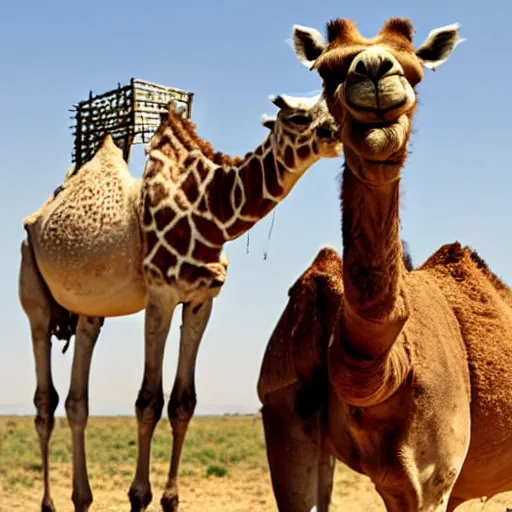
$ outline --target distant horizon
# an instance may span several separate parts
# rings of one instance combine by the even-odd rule
[[[208,416],[245,415],[255,415],[259,414],[259,409],[250,406],[238,405],[220,405],[204,404],[198,403],[194,415],[203,417]],[[110,403],[100,404],[90,404],[89,417],[135,417],[135,408],[133,404],[131,407],[126,404],[114,404]],[[36,411],[35,407],[27,402],[22,404],[12,404],[0,405],[0,416],[4,417],[9,416],[35,416]],[[60,402],[54,417],[66,417],[65,408]],[[162,418],[165,419],[167,415],[165,405],[162,414]]]

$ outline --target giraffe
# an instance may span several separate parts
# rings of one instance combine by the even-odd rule
[[[266,117],[262,122],[271,131],[263,144],[243,158],[233,158],[214,152],[210,144],[196,134],[194,125],[175,111],[173,104],[148,145],[148,158],[142,179],[134,179],[111,135],[106,136],[94,157],[76,172],[68,172],[62,184],[38,210],[24,219],[26,238],[23,242],[19,281],[19,298],[30,325],[36,369],[37,386],[34,401],[37,411],[35,423],[43,464],[44,490],[41,508],[43,512],[55,512],[50,490],[48,447],[54,424],[54,414],[59,398],[53,383],[51,368],[51,339],[53,335],[68,342],[75,335],[71,382],[65,406],[73,442],[73,500],[75,512],[86,512],[93,501],[88,478],[84,437],[88,414],[88,385],[92,354],[105,317],[129,315],[145,309],[145,362],[143,383],[136,402],[138,429],[138,453],[136,474],[129,493],[133,511],[142,510],[152,501],[149,480],[149,453],[152,434],[163,408],[162,375],[162,357],[173,311],[178,304],[183,304],[179,362],[168,410],[173,433],[173,444],[169,480],[162,502],[164,510],[176,510],[178,501],[178,466],[187,427],[195,406],[194,372],[198,347],[210,315],[213,298],[218,295],[227,273],[227,259],[222,251],[224,243],[243,234],[282,200],[306,170],[322,157],[337,157],[341,151],[337,126],[321,97],[303,98],[280,95],[270,98],[279,109],[275,118]],[[183,222],[184,215],[189,220],[188,231]],[[231,212],[233,223],[228,223],[227,212]],[[197,197],[193,199],[195,182]]]
[[[411,272],[405,267],[399,235],[400,182],[407,155],[412,122],[417,103],[416,87],[424,77],[424,67],[434,69],[446,61],[461,40],[457,23],[434,30],[418,48],[413,45],[414,28],[408,19],[390,18],[374,38],[364,38],[351,20],[337,19],[327,23],[327,42],[317,30],[295,25],[294,46],[299,59],[319,73],[330,112],[340,124],[345,161],[341,187],[343,258],[325,250],[294,286],[287,306],[269,341],[260,374],[258,390],[263,409],[267,453],[279,511],[305,512],[316,506],[319,512],[329,510],[334,458],[342,461],[353,469],[370,477],[389,512],[451,512],[466,500],[512,490],[512,382],[509,376],[512,363],[512,289],[499,280],[475,252],[457,242],[440,247],[426,262]]]
[[[136,407],[139,429],[139,451],[136,474],[129,493],[133,512],[142,509],[152,500],[149,479],[149,456],[152,435],[163,406],[161,380],[163,352],[173,310],[179,302],[184,303],[178,368],[168,407],[168,415],[173,433],[173,447],[168,479],[161,503],[165,511],[176,511],[178,506],[178,475],[179,461],[189,422],[193,414],[196,401],[194,374],[198,348],[212,309],[212,300],[219,292],[226,279],[227,259],[222,250],[224,244],[241,236],[283,200],[303,173],[322,156],[334,158],[340,155],[341,146],[337,141],[337,130],[320,95],[310,98],[297,98],[281,95],[270,99],[280,109],[275,120],[264,117],[263,124],[272,131],[261,145],[242,159],[231,159],[222,154],[212,154],[191,136],[191,128],[187,121],[170,109],[167,121],[162,123],[148,146],[148,160],[143,176],[141,213],[144,248],[143,268],[151,290],[147,308],[153,308],[159,323],[150,325],[147,315],[145,371]]]

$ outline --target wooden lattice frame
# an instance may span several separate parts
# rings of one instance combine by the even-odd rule
[[[131,146],[135,144],[146,143],[157,128],[160,121],[160,114],[166,112],[170,101],[175,101],[186,117],[190,118],[193,98],[193,93],[132,78],[129,85],[123,86],[119,84],[117,88],[102,94],[93,96],[92,90],[88,100],[82,101],[73,108],[75,124],[73,127],[74,143],[72,158],[76,170],[92,158],[99,145],[107,133],[111,134],[116,144],[122,149],[125,160],[129,160]]]

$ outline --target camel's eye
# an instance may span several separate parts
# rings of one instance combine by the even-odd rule
[[[346,54],[338,53],[330,58],[326,57],[318,66],[318,72],[323,81],[325,92],[332,93],[336,90],[338,86],[346,80],[349,68],[353,60],[358,54],[360,52],[354,52],[350,54]]]

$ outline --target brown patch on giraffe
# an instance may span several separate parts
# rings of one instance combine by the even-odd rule
[[[151,206],[155,206],[159,205],[162,201],[168,197],[167,189],[163,183],[157,183],[159,182],[153,184],[148,187],[149,198],[150,200]]]
[[[157,234],[154,231],[150,230],[152,231],[147,231],[145,234],[146,252],[148,255],[151,251],[159,242]]]
[[[195,155],[190,155],[189,153],[185,159],[182,165],[183,165],[183,168],[188,168],[186,169],[197,166],[198,157]]]
[[[183,256],[187,254],[190,246],[192,231],[189,222],[188,217],[185,216],[180,219],[173,228],[164,235],[165,239],[169,245],[175,249],[177,253]]]
[[[287,145],[284,152],[284,159],[285,165],[289,168],[293,168],[295,163],[294,153],[293,148],[289,145]]]
[[[317,155],[319,152],[318,144],[317,144],[316,140],[313,140],[312,143],[312,150],[315,155]]]
[[[231,226],[226,229],[226,230],[228,234],[231,238],[236,236],[237,235],[242,234],[252,227],[255,223],[256,222],[245,221],[241,219],[237,219]]]
[[[208,169],[205,166],[203,161],[199,160],[196,165],[196,168],[201,179],[204,179],[208,173]]]
[[[277,172],[276,163],[273,153],[268,153],[264,159],[263,165],[265,176],[265,182],[267,190],[273,197],[281,197],[284,191],[282,187],[279,183]]]
[[[230,219],[234,214],[233,206],[230,201],[226,201],[225,198],[229,197],[235,183],[236,173],[232,168],[225,169],[220,167],[213,172],[215,172],[214,176],[208,185],[206,193],[208,206],[211,213],[215,217],[221,222],[224,223]]]
[[[194,203],[197,199],[199,195],[198,183],[193,172],[189,172],[187,177],[182,185],[182,189],[187,198],[191,202],[189,203]]]
[[[144,201],[143,214],[143,225],[147,227],[151,225],[153,220],[153,216],[150,210],[150,206],[148,201]]]
[[[267,199],[262,199],[263,195],[263,172],[261,160],[252,157],[240,171],[240,177],[243,184],[246,196],[244,205],[241,210],[241,215],[256,217],[260,218],[271,209],[274,203]]]
[[[154,213],[154,217],[156,225],[158,230],[161,231],[172,222],[176,215],[176,213],[171,208],[166,206],[166,207],[162,208]]]
[[[211,243],[215,245],[222,246],[226,241],[223,233],[221,229],[212,221],[196,214],[192,214],[192,222],[195,224],[196,228],[203,237]]]
[[[297,150],[297,154],[300,160],[304,160],[310,156],[311,152],[311,148],[307,145],[301,145]]]
[[[192,253],[192,258],[200,261],[206,263],[218,261],[221,249],[218,247],[211,247],[205,244],[198,240],[195,240],[195,244]]]
[[[177,264],[177,259],[175,255],[161,245],[157,250],[151,261],[151,263],[161,271],[163,276],[164,276],[168,282],[167,274],[167,270],[176,266]]]

